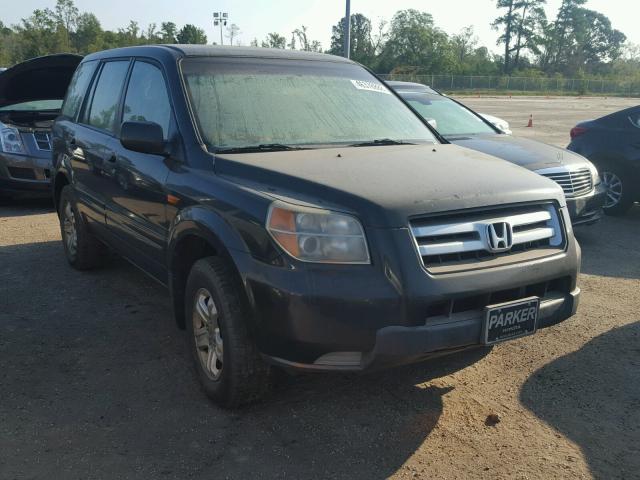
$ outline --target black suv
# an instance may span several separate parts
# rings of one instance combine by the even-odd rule
[[[268,387],[273,366],[304,370],[358,371],[416,361],[438,354],[515,338],[564,320],[575,312],[580,294],[576,282],[580,257],[561,188],[552,181],[507,162],[445,142],[399,98],[363,67],[343,58],[294,51],[196,46],[143,46],[108,51],[86,56],[73,78],[61,114],[53,127],[54,193],[67,259],[77,269],[93,268],[103,260],[106,244],[170,289],[177,324],[187,329],[190,348],[205,391],[221,405],[234,406],[260,397]]]

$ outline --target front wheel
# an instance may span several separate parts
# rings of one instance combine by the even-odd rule
[[[206,394],[222,407],[231,408],[256,401],[266,394],[271,384],[271,369],[261,358],[247,328],[248,309],[245,300],[239,295],[233,272],[226,261],[218,257],[209,257],[197,261],[192,268],[187,281],[185,296],[185,309],[188,345],[191,350],[197,374]]]
[[[617,165],[606,164],[600,167],[600,177],[606,189],[606,194],[603,208],[605,213],[609,215],[619,215],[623,214],[629,210],[633,203],[633,195],[628,172],[623,168]]]

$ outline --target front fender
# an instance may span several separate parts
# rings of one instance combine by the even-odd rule
[[[169,285],[173,301],[174,312],[177,323],[182,327],[184,323],[183,312],[184,289],[188,273],[175,267],[173,260],[177,247],[182,239],[188,236],[195,236],[204,240],[215,249],[216,253],[228,261],[236,273],[250,307],[251,311],[255,312],[255,301],[250,287],[245,278],[252,273],[252,265],[258,258],[246,242],[238,229],[214,210],[201,205],[197,205],[183,210],[178,213],[171,225],[169,233],[167,266],[169,266]]]
[[[180,239],[187,235],[196,235],[206,240],[215,248],[219,251],[232,255],[232,251],[236,251],[248,253],[249,250],[242,238],[223,217],[211,209],[201,206],[193,206],[180,211],[170,226],[168,248],[169,260],[173,257],[175,246],[179,243]]]

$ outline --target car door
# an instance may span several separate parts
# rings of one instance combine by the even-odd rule
[[[117,143],[115,135],[118,126],[117,121],[120,100],[130,63],[130,59],[104,62],[101,66],[78,120],[73,130],[68,136],[67,140],[69,147],[75,191],[79,197],[78,202],[86,217],[95,223],[96,227],[105,226],[105,206],[113,188],[113,177]]]
[[[135,263],[162,281],[165,275],[165,253],[168,230],[166,211],[166,199],[165,182],[168,175],[171,159],[164,156],[130,151],[119,144],[116,148],[116,160],[114,172],[114,189],[108,202],[107,215],[107,228],[116,236],[127,244],[126,248],[135,250]],[[150,61],[138,59],[133,65],[125,92],[122,111],[122,122],[135,121],[155,122],[163,128],[164,139],[168,141],[174,128],[172,109],[164,77],[160,66]]]

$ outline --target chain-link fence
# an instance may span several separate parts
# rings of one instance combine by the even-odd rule
[[[526,93],[568,95],[610,95],[636,97],[640,97],[640,81],[631,79],[580,79],[545,77],[475,76],[383,74],[379,76],[385,80],[410,81],[424,84],[441,91],[450,92],[479,92],[484,91],[506,93]]]

